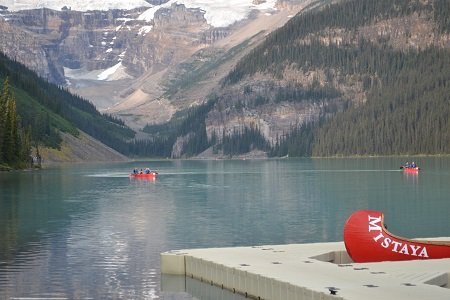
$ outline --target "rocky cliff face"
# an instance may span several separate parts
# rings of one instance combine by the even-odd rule
[[[2,42],[0,45],[2,52],[28,66],[42,76],[58,84],[65,84],[65,68],[84,71],[86,73],[97,70],[103,71],[122,62],[127,74],[136,77],[149,70],[157,71],[186,58],[199,49],[227,35],[228,31],[224,29],[218,30],[212,29],[206,22],[200,9],[188,9],[183,5],[172,4],[171,8],[157,10],[153,22],[139,21],[138,17],[145,9],[78,12],[67,9],[60,11],[46,9],[30,10],[4,14],[0,20]],[[167,1],[155,1],[159,4]]]
[[[151,31],[147,32],[141,28],[137,33],[134,38],[127,41],[126,53],[123,60],[123,64],[127,67],[128,72],[136,77],[149,70],[156,72],[164,69],[168,66],[177,64],[181,61],[186,59],[195,52],[211,43],[215,40],[227,34],[226,30],[218,34],[214,35],[214,31],[206,22],[201,11],[197,9],[188,9],[183,5],[173,4],[170,8],[157,10],[151,26]]]
[[[24,64],[33,70],[38,70],[38,73],[43,77],[55,82],[63,82],[62,68],[54,64],[51,57],[53,47],[48,43],[43,44],[41,39],[34,34],[33,32],[25,31],[12,25],[4,20],[0,18],[0,51],[6,54],[11,58]]]
[[[74,69],[84,68],[89,71],[101,68],[106,68],[116,64],[118,60],[117,53],[120,53],[120,47],[129,35],[121,34],[116,42],[116,21],[126,17],[126,13],[122,11],[94,12],[57,11],[46,9],[21,11],[4,15],[5,22],[10,28],[1,34],[13,43],[17,41],[17,33],[27,37],[19,40],[23,41],[19,49],[28,49],[30,44],[40,53],[31,57],[18,57],[18,61],[23,63],[44,77],[58,84],[65,84],[65,76],[64,67]],[[9,56],[14,58],[15,49],[7,46],[1,50]]]

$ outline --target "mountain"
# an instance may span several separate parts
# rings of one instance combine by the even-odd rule
[[[254,150],[259,150],[275,156],[321,156],[450,154],[449,113],[450,51],[449,53],[450,5],[448,1],[380,0],[349,0],[307,7],[282,27],[272,33],[240,59],[209,98],[209,102],[199,107],[197,111],[188,110],[183,120],[173,119],[164,129],[160,126],[148,126],[144,130],[151,134],[166,132],[173,142],[172,157],[181,157],[203,152],[224,157],[234,156]],[[185,76],[195,78],[200,67]],[[182,123],[188,120],[196,126]],[[201,83],[190,83],[195,86]]]
[[[200,9],[203,13],[206,20],[212,27],[226,27],[234,23],[247,18],[253,9],[261,10],[274,9],[277,2],[276,0],[231,0],[224,2],[212,0],[138,0],[127,1],[113,0],[104,1],[82,0],[71,0],[67,1],[53,0],[40,1],[30,0],[5,0],[3,3],[3,10],[16,11],[32,10],[45,8],[58,11],[63,10],[70,10],[82,12],[95,11],[124,10],[132,10],[138,8],[147,8],[144,13],[139,16],[138,19],[150,22],[154,19],[156,12],[161,9],[168,8],[175,4],[184,6],[188,8]]]
[[[73,92],[90,100],[101,110],[119,116],[137,131],[147,124],[160,123],[169,120],[175,112],[196,103],[211,89],[212,85],[201,89],[197,99],[173,100],[166,96],[167,90],[173,87],[172,81],[180,81],[179,71],[184,72],[187,66],[213,60],[259,33],[258,39],[262,40],[265,34],[284,24],[288,19],[312,0],[234,0],[225,2],[208,0],[148,1],[148,5],[114,9],[108,4],[121,2],[102,2],[84,1],[44,1],[46,8],[36,9],[44,5],[31,1],[14,1],[6,5],[8,9],[0,12],[0,50],[10,57],[24,64],[51,82],[66,86]],[[230,67],[225,70],[215,73],[215,79],[219,79]]]
[[[43,67],[43,73],[94,102],[97,107],[120,118],[136,130],[140,130],[127,149],[135,155],[171,157],[210,156],[228,157],[250,152],[276,156],[309,156],[446,154],[450,152],[448,91],[450,4],[443,0],[390,0],[252,1],[230,2],[220,9],[235,23],[222,25],[217,1],[186,1],[151,3],[149,7],[120,10],[79,12],[68,9],[57,11],[45,9],[2,13],[4,30],[0,31],[5,50],[14,49],[8,55],[23,59],[28,55],[30,64]]]

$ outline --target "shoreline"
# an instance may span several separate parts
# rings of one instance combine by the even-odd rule
[[[53,167],[71,165],[96,164],[106,164],[115,163],[134,162],[159,161],[203,161],[243,161],[248,160],[252,161],[263,160],[278,160],[315,159],[319,159],[323,160],[328,159],[332,160],[337,159],[365,159],[388,158],[402,158],[399,163],[401,163],[407,155],[365,156],[340,156],[318,157],[313,156],[309,157],[273,157],[249,155],[238,155],[240,156],[226,157],[221,156],[213,157],[202,157],[178,158],[166,158],[146,157],[132,158],[124,156],[119,160],[79,160],[61,161],[49,159],[43,160],[40,167],[17,169],[4,165],[0,165],[0,173],[19,171],[31,171],[49,168]],[[421,155],[409,155],[408,158],[449,158],[450,154],[439,154],[437,155],[427,154]]]

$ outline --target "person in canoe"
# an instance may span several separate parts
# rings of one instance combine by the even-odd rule
[[[402,169],[415,168],[417,166],[414,162],[410,163],[411,162],[407,162],[402,166],[399,168]]]
[[[402,168],[405,172],[412,173],[417,173],[420,169],[416,163],[414,162],[405,162],[407,163],[400,167],[401,170]]]

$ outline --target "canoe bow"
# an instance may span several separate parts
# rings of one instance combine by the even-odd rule
[[[384,215],[381,211],[360,210],[353,213],[346,222],[344,226],[344,242],[348,253],[354,262],[360,263],[365,262],[395,261],[412,260],[418,260],[444,258],[450,258],[450,242],[444,241],[432,241],[412,240],[396,236],[389,232],[384,224]]]

